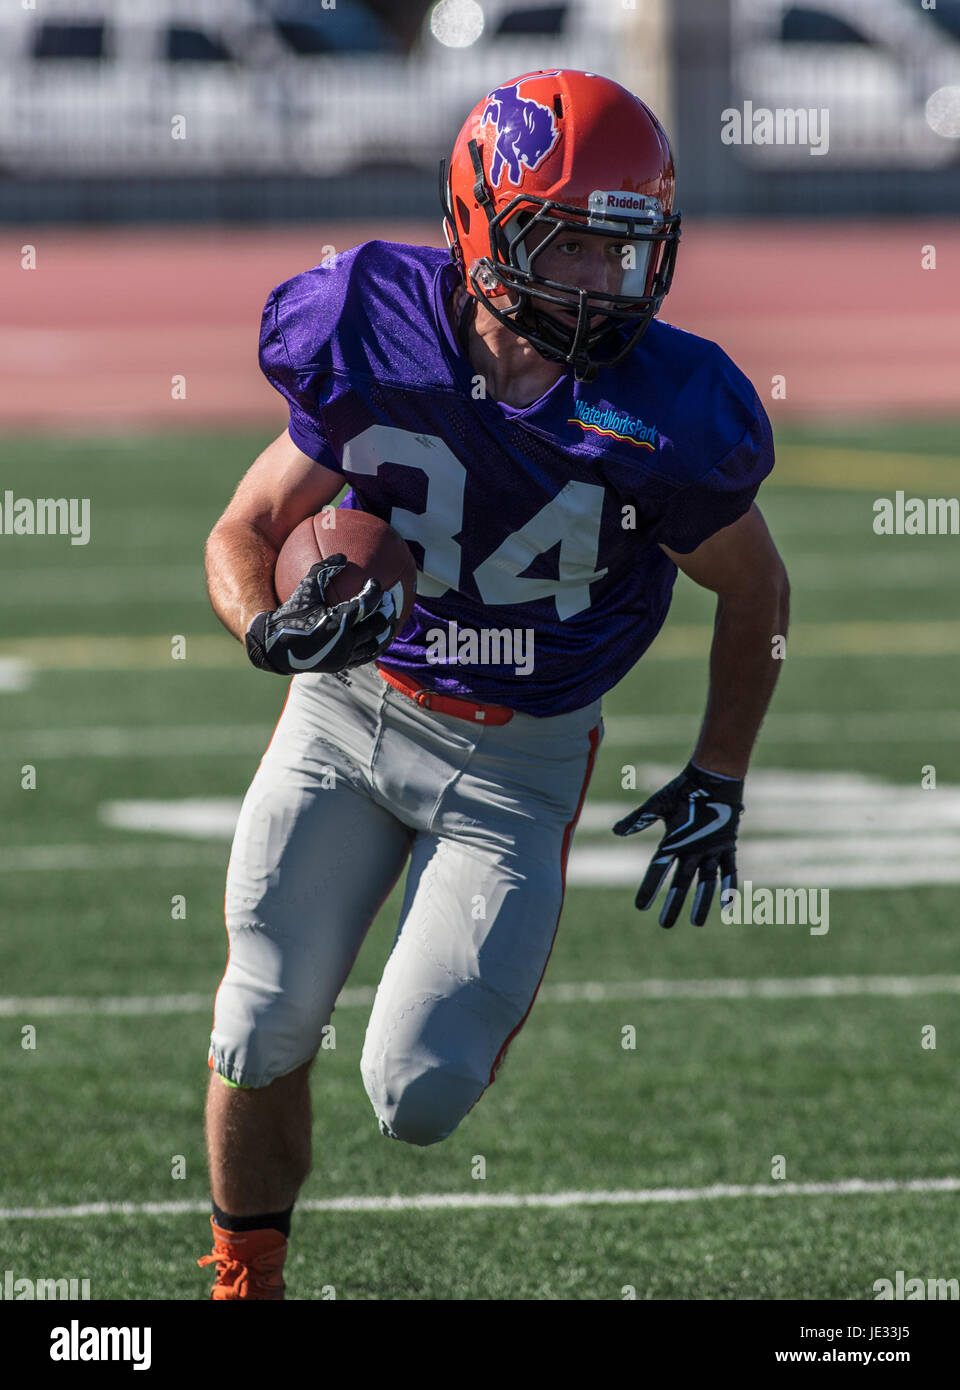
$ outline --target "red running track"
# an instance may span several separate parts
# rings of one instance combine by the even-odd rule
[[[5,427],[79,432],[138,427],[250,426],[283,429],[284,404],[258,373],[257,343],[260,312],[271,286],[321,260],[327,246],[343,249],[374,236],[440,245],[439,224],[327,224],[307,229],[6,230],[0,238],[0,364],[4,388],[0,396],[0,421]],[[750,377],[775,420],[813,417],[960,414],[960,230],[943,220],[878,227],[874,224],[687,223],[665,319],[718,341]],[[771,381],[778,374],[786,377],[786,399],[772,400]],[[36,247],[36,269],[21,269],[22,247]],[[922,269],[923,247],[935,247],[937,269]],[[172,399],[171,378],[185,377],[186,398]]]

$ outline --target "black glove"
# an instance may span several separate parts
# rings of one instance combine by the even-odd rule
[[[333,578],[345,568],[347,561],[343,554],[335,554],[312,566],[293,594],[273,612],[263,611],[252,619],[245,635],[245,648],[252,663],[260,669],[290,676],[303,671],[333,673],[373,660],[393,641],[399,618],[391,592],[385,593],[377,580],[370,578],[356,597],[330,607],[325,600],[326,590]]]
[[[643,830],[661,818],[667,827],[636,896],[636,908],[646,910],[652,905],[674,862],[677,867],[658,921],[667,929],[675,924],[695,873],[700,872],[690,920],[696,926],[704,925],[713,899],[718,873],[722,879],[722,891],[737,887],[736,840],[739,819],[742,812],[743,781],[712,773],[690,763],[679,776],[655,793],[646,803],[612,827],[617,835],[628,835]]]

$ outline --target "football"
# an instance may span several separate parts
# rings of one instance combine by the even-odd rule
[[[395,529],[372,513],[344,508],[327,508],[301,522],[287,538],[277,558],[274,579],[275,590],[281,604],[289,597],[314,564],[332,554],[341,553],[347,557],[347,567],[334,578],[327,590],[329,602],[335,604],[353,598],[371,576],[379,581],[385,592],[395,589],[394,598],[401,615],[399,628],[405,624],[412,610],[416,592],[416,566],[410,548]]]

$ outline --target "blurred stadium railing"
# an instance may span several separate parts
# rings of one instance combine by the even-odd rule
[[[23,0],[0,11],[0,221],[286,220],[322,216],[435,216],[437,162],[481,93],[526,69],[568,66],[607,73],[636,91],[663,117],[677,151],[684,210],[733,216],[759,212],[807,215],[955,211],[960,205],[960,0],[822,0],[439,0],[79,0]]]

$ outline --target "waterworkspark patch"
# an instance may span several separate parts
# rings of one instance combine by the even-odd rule
[[[656,449],[657,427],[644,424],[641,420],[611,407],[602,407],[577,400],[574,404],[575,416],[567,422],[578,425],[583,429],[651,451]]]

